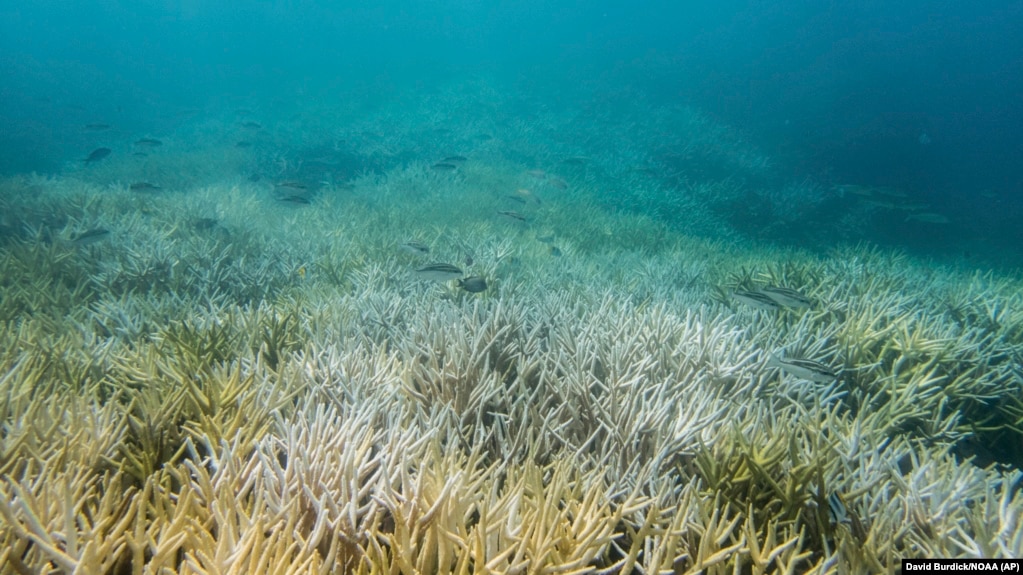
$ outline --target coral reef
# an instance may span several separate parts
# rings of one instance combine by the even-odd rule
[[[567,176],[567,189],[541,189],[524,225],[499,219],[494,208],[506,194],[533,181],[517,162],[489,156],[442,175],[422,161],[361,174],[343,188],[326,184],[310,206],[282,206],[263,185],[203,167],[195,183],[179,173],[180,191],[139,194],[90,174],[0,181],[0,209],[20,230],[0,240],[0,573],[158,573],[889,573],[907,556],[995,557],[1023,555],[1020,485],[1023,449],[1021,280],[1009,274],[979,274],[860,244],[818,254],[683,233],[670,220],[635,210],[613,213],[596,175]],[[398,246],[412,238],[424,244],[437,261],[461,261],[472,252],[471,273],[486,277],[490,288],[478,295],[414,277],[419,259]],[[728,294],[768,286],[798,288],[814,305],[770,311],[744,306]],[[833,381],[809,382],[771,365],[771,355],[780,354],[827,364],[839,373]],[[83,245],[78,233],[103,228],[110,237]],[[737,163],[761,166],[760,157],[721,152]],[[714,213],[696,211],[698,229],[716,225]],[[164,167],[206,161],[189,154]]]

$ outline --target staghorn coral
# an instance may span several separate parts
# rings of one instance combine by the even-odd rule
[[[1023,553],[1019,525],[1023,411],[1019,399],[1023,332],[1018,277],[932,269],[908,256],[861,245],[817,255],[686,235],[641,210],[614,215],[588,204],[608,181],[598,169],[578,169],[570,188],[556,193],[550,183],[528,183],[545,197],[524,229],[500,222],[478,190],[523,185],[525,164],[484,146],[479,160],[448,178],[417,162],[356,178],[348,191],[331,188],[300,212],[274,203],[257,186],[181,176],[182,193],[142,197],[69,178],[3,182],[5,204],[27,230],[0,245],[0,572],[605,573],[820,573],[889,571],[903,556],[1008,556]],[[414,279],[411,259],[395,247],[412,236],[430,244],[439,260],[457,261],[473,251],[473,272],[493,278],[491,290],[479,296]],[[733,306],[721,293],[766,285],[798,287],[816,302],[810,309],[772,313]],[[842,369],[833,383],[812,384],[770,367],[767,354],[781,351]],[[649,197],[660,187],[633,173],[631,191],[603,206],[643,195],[650,204],[688,208],[711,187],[670,201]],[[378,138],[360,132],[351,145],[367,151],[400,148],[412,116],[380,122],[399,129]],[[76,248],[62,240],[95,224],[112,229],[111,241]],[[603,169],[625,173],[643,155],[632,149],[605,150]],[[546,116],[517,130],[573,133],[581,120]],[[192,155],[153,160],[142,169],[153,175],[201,160]],[[722,145],[716,151],[732,163],[761,165],[756,156]],[[533,235],[552,229],[563,255],[557,259]],[[566,139],[541,152],[545,166],[570,148]],[[698,210],[693,228],[713,226],[716,217]],[[829,515],[832,495],[844,502],[846,517]],[[422,138],[413,144],[429,154],[442,146]],[[209,217],[217,227],[196,229],[194,221]]]

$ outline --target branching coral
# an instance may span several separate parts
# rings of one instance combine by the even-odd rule
[[[102,191],[67,178],[33,183],[47,191],[41,199],[18,188],[4,198],[26,230],[0,245],[0,573],[69,572],[566,573],[795,573],[882,572],[915,555],[1008,556],[1023,553],[1019,532],[1023,413],[1020,401],[1023,332],[1018,278],[932,272],[905,255],[856,245],[824,257],[692,238],[664,226],[665,218],[578,208],[601,189],[600,170],[565,168],[568,180],[523,175],[525,167],[491,150],[450,175],[416,162],[357,178],[349,190],[330,186],[309,208],[285,209],[254,186],[202,184],[180,194],[138,198],[120,186]],[[412,238],[429,244],[435,257],[487,277],[489,290],[479,295],[415,278],[415,258],[397,247]],[[529,225],[514,227],[498,220],[480,191],[528,186],[545,199],[529,208]],[[813,305],[772,311],[735,306],[728,292],[766,287],[798,289]],[[808,381],[771,364],[772,354],[815,362],[835,373],[829,381]],[[660,189],[624,160],[604,152],[610,172],[630,173],[637,197]],[[115,230],[109,241],[78,247],[67,240],[93,223]],[[391,149],[399,140],[361,135],[352,140],[364,149]],[[651,205],[694,206],[693,195]],[[726,147],[718,152],[738,162],[755,161]]]

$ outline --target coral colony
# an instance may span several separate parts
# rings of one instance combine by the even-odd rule
[[[429,574],[886,573],[910,557],[1015,557],[1023,553],[1020,482],[1023,459],[1023,281],[1009,273],[981,273],[853,241],[810,252],[775,242],[785,225],[816,232],[817,198],[832,194],[844,212],[831,220],[849,238],[892,194],[850,185],[835,192],[806,181],[760,190],[762,211],[749,213],[743,176],[770,169],[770,159],[689,110],[651,108],[618,123],[601,114],[585,121],[550,111],[526,118],[500,116],[501,106],[452,89],[429,102],[386,106],[370,115],[338,112],[237,123],[215,121],[165,134],[124,134],[125,142],[72,158],[64,174],[0,180],[0,565],[1,573],[346,573]],[[685,177],[687,156],[715,162],[728,176]],[[946,217],[905,206],[895,208],[930,226]]]

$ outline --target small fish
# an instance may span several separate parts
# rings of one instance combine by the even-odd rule
[[[757,290],[762,294],[766,296],[780,305],[787,307],[800,309],[801,308],[810,308],[813,301],[798,291],[790,288],[773,286],[767,286]]]
[[[449,156],[443,159],[440,163],[457,164],[461,164],[465,163],[468,159],[467,157],[459,155],[452,155],[454,156]]]
[[[539,241],[543,243],[549,244],[553,243],[556,238],[555,234],[553,232],[545,235],[537,235],[536,238]]]
[[[851,525],[852,521],[850,517],[846,506],[843,499],[838,492],[832,492],[828,497],[827,501],[828,505],[828,515],[832,524],[837,525],[842,524]]]
[[[905,218],[905,222],[914,221],[925,223],[942,224],[946,224],[950,222],[949,218],[943,215],[935,213],[918,213],[914,214],[911,214]]]
[[[252,143],[247,141],[238,141],[235,145],[236,148],[243,149],[250,148],[252,145]]]
[[[551,255],[555,257],[560,257],[564,254],[563,253],[561,249],[554,245],[551,245],[549,250],[550,254]]]
[[[400,249],[413,255],[424,256],[429,254],[430,248],[426,245],[417,241],[408,241],[399,245]]]
[[[455,170],[459,167],[456,164],[448,162],[439,162],[430,166],[434,171],[443,172],[450,172]]]
[[[506,195],[505,198],[516,202],[525,206],[526,200],[521,197],[514,195]]]
[[[299,278],[304,280],[306,278],[307,274],[307,270],[305,266],[301,266],[296,270],[296,274],[300,277]]]
[[[568,182],[560,177],[554,176],[550,176],[547,181],[551,185],[561,190],[566,190],[569,186]]]
[[[473,256],[469,253],[465,253],[464,257],[463,262],[466,267],[470,267],[474,264],[474,260]]]
[[[523,203],[530,203],[538,205],[542,203],[540,199],[528,189],[520,188],[515,191],[514,196],[508,196],[519,200]]]
[[[201,231],[207,231],[211,230],[215,228],[219,225],[219,220],[215,218],[208,217],[204,217],[196,220],[192,223],[192,227],[196,230]]]
[[[930,204],[922,203],[899,203],[896,207],[901,210],[913,212],[917,212],[925,210],[930,208]]]
[[[252,183],[259,182],[261,179],[261,175],[257,173],[254,173],[249,175],[247,179],[250,182],[254,182]]]
[[[136,147],[153,148],[159,147],[163,145],[162,141],[156,139],[150,138],[143,138],[133,143]]]
[[[873,207],[889,210],[895,210],[900,208],[894,201],[881,199],[871,199],[870,198],[861,200],[862,204]]]
[[[143,157],[148,157],[148,154],[144,152],[138,151],[132,153],[133,157],[145,158]]]
[[[91,163],[99,161],[107,157],[112,151],[111,149],[103,147],[95,149],[89,155],[84,161],[86,164]]]
[[[245,128],[255,130],[259,130],[263,127],[260,123],[253,121],[247,121],[240,124]]]
[[[104,123],[89,123],[82,128],[87,131],[105,131],[110,129],[111,125]]]
[[[307,197],[302,195],[288,195],[275,198],[278,201],[285,204],[298,206],[303,205],[309,205],[313,202]]]
[[[774,311],[782,309],[781,305],[763,293],[738,290],[731,294],[732,298],[746,305],[759,309],[770,311]]]
[[[819,383],[829,383],[838,379],[838,374],[828,366],[819,362],[803,359],[779,357],[772,355],[768,363],[769,366],[778,368],[786,372],[799,378]]]
[[[135,192],[153,192],[163,190],[160,186],[155,185],[148,182],[136,182],[129,185],[129,190]]]
[[[458,287],[470,293],[480,293],[488,289],[488,285],[484,277],[477,276],[473,276],[462,279],[457,280]]]
[[[874,195],[874,190],[867,186],[851,184],[844,184],[840,185],[836,185],[833,189],[838,193],[840,197],[844,197],[845,194],[849,194],[864,197],[870,197]]]
[[[563,164],[573,166],[582,166],[587,164],[591,160],[587,157],[581,156],[574,156],[566,158],[562,161]]]
[[[90,245],[104,240],[110,237],[111,233],[108,229],[102,228],[94,228],[77,234],[71,241],[74,245],[81,246]]]
[[[416,275],[422,279],[440,282],[445,282],[459,278],[465,274],[461,269],[451,264],[443,263],[433,263],[415,270]]]
[[[540,179],[544,179],[548,176],[545,171],[540,169],[534,169],[533,170],[529,170],[525,173],[533,178]]]
[[[525,222],[527,221],[526,217],[519,213],[515,211],[509,210],[505,210],[499,211],[497,213],[509,219],[514,220],[520,222]]]
[[[303,192],[307,190],[307,185],[301,182],[295,181],[283,181],[274,184],[276,188],[288,191],[292,191]]]

